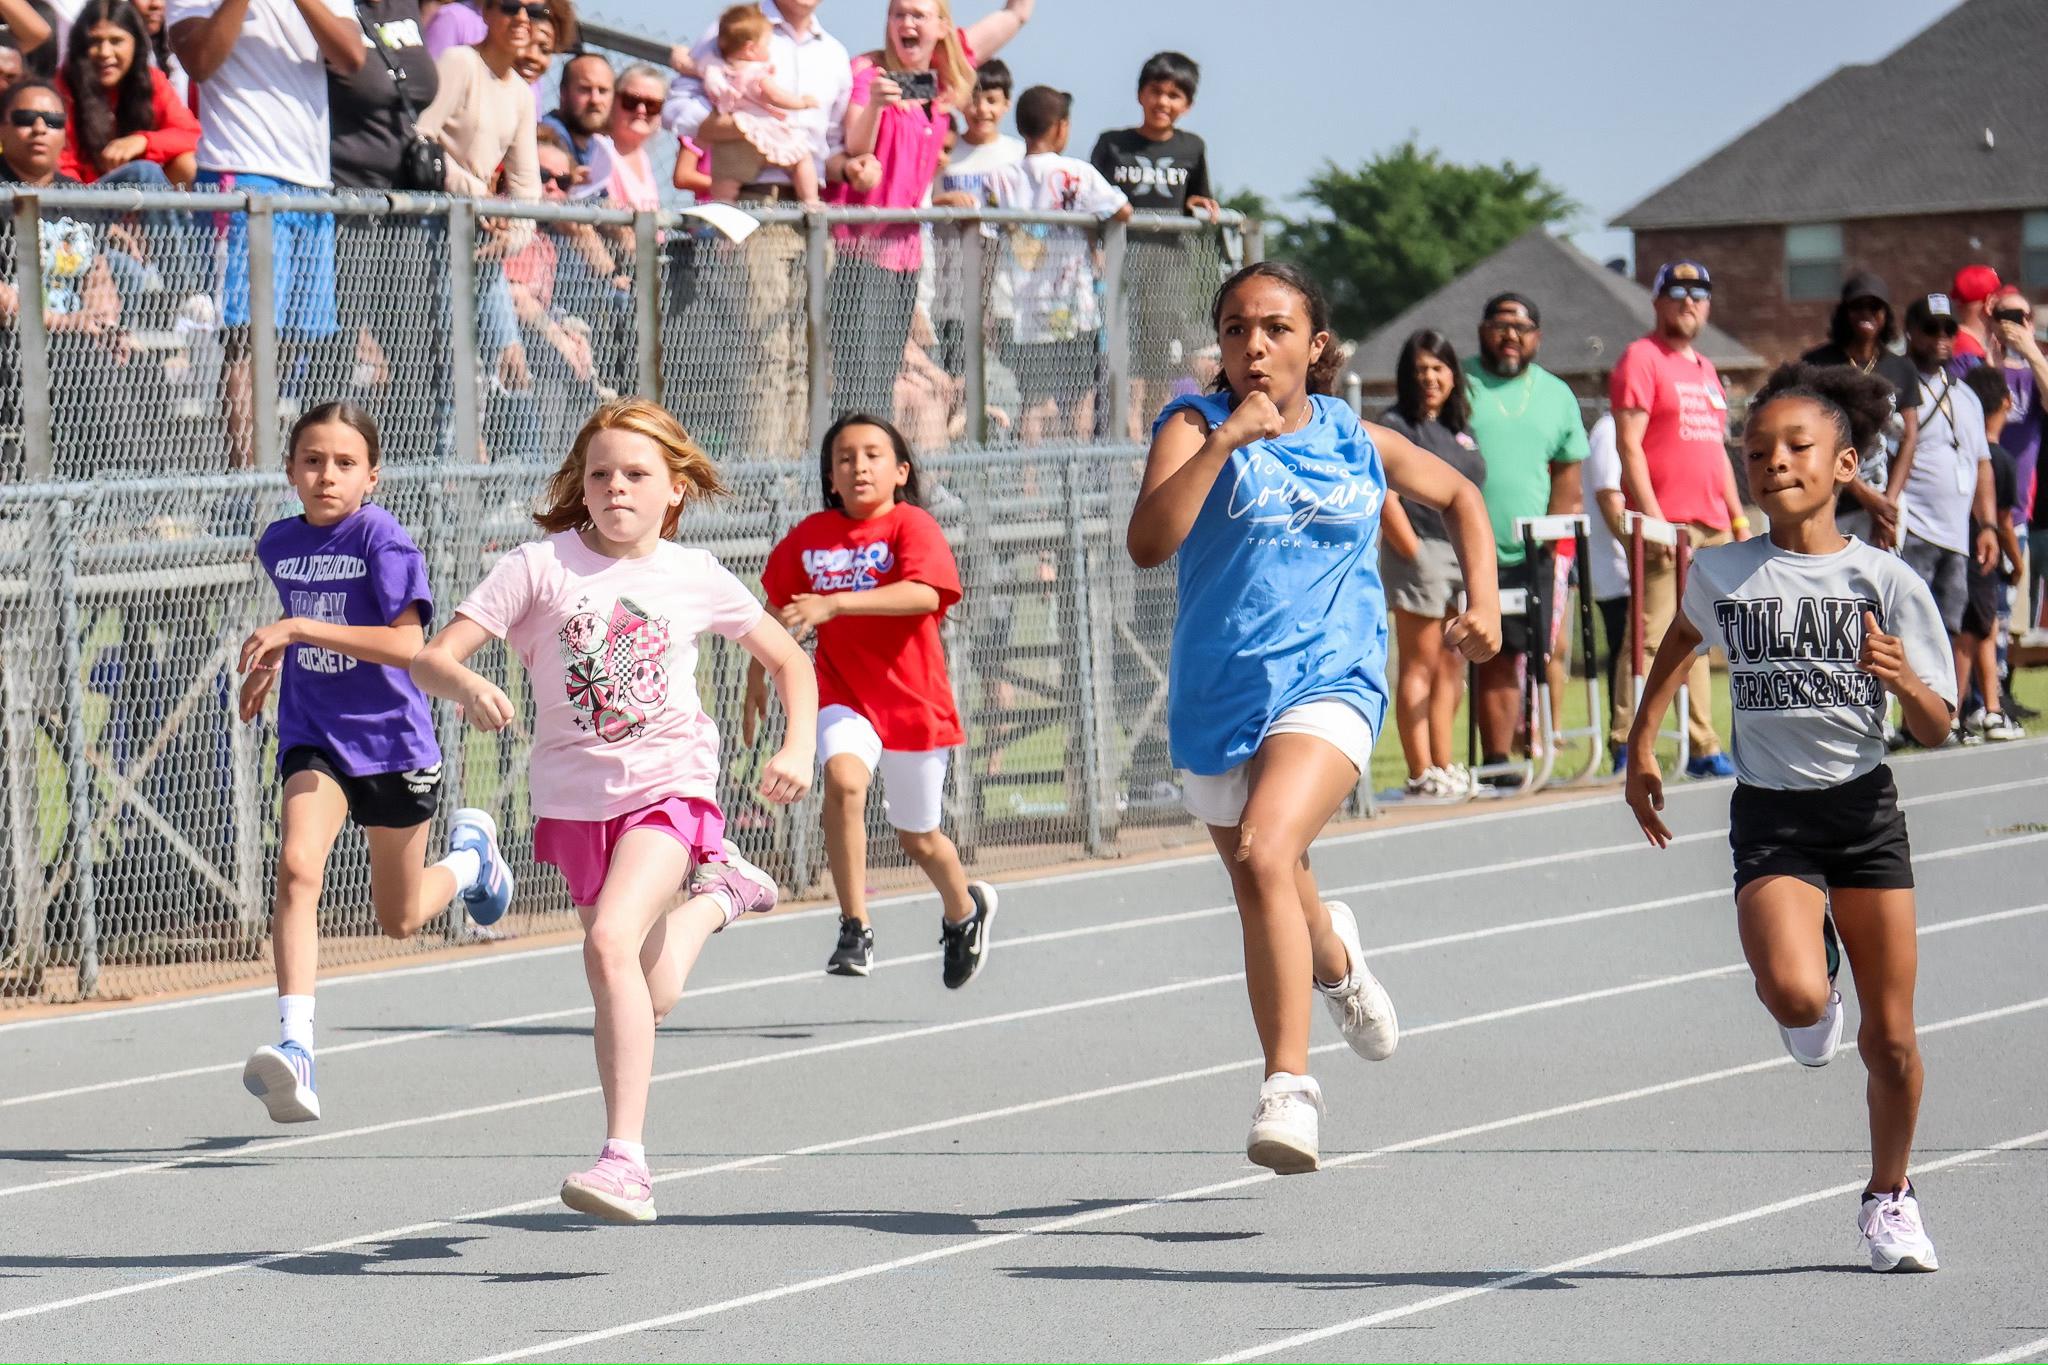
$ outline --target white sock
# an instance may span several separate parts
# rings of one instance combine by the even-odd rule
[[[280,995],[278,999],[281,1040],[285,1042],[295,1042],[311,1053],[314,1045],[314,997],[310,995]]]
[[[460,849],[453,851],[434,865],[451,871],[456,883],[456,893],[460,895],[475,886],[481,877],[482,865],[479,853],[474,849]]]
[[[622,1139],[608,1138],[606,1145],[617,1149],[620,1153],[629,1157],[636,1163],[644,1168],[646,1164],[644,1143],[638,1142],[630,1142]]]

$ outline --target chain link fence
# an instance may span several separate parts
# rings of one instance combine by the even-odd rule
[[[690,514],[679,533],[755,583],[776,538],[820,505],[816,442],[835,414],[859,406],[896,419],[921,455],[928,504],[955,546],[966,591],[945,632],[968,741],[952,765],[948,825],[977,869],[1009,869],[1199,839],[1179,808],[1164,747],[1165,664],[1174,606],[1170,572],[1132,569],[1122,539],[1142,460],[1138,420],[1173,392],[1202,384],[1208,295],[1257,245],[1229,226],[948,211],[762,214],[759,229],[737,242],[690,214],[382,195],[274,200],[231,193],[0,189],[0,276],[26,306],[0,328],[0,1006],[126,996],[265,975],[277,838],[276,736],[271,718],[235,719],[239,642],[279,607],[252,551],[261,528],[298,508],[282,474],[285,432],[309,405],[340,396],[369,408],[385,434],[384,474],[376,495],[426,551],[441,622],[502,553],[533,536],[532,502],[593,405],[619,393],[657,394],[719,459],[734,496]],[[504,737],[472,733],[441,707],[447,811],[467,802],[497,811],[521,892],[498,936],[574,926],[562,879],[533,861],[525,770],[533,709],[521,668],[496,645],[476,660],[526,711]],[[798,894],[827,890],[818,798],[781,810],[752,794],[776,726],[748,750],[737,735],[746,656],[711,639],[698,685],[728,745],[722,801],[739,844]],[[367,850],[352,826],[336,846],[320,916],[326,965],[475,940],[456,913],[403,947],[380,936],[370,905]],[[918,883],[871,802],[872,881],[883,887]]]

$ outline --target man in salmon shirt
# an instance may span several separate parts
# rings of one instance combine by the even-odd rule
[[[1712,282],[1706,265],[1682,259],[1661,266],[1653,283],[1655,331],[1628,346],[1612,373],[1610,393],[1627,507],[1688,530],[1694,548],[1748,539],[1749,529],[1726,450],[1727,400],[1713,365],[1693,347],[1711,312]],[[1734,768],[1713,729],[1709,666],[1704,654],[1695,659],[1688,681],[1689,777],[1734,777]],[[1643,580],[1645,646],[1653,654],[1677,610],[1675,558],[1665,546],[1646,544]],[[1617,723],[1625,733],[1633,718],[1633,696],[1619,697]]]

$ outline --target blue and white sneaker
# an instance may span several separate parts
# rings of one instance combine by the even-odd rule
[[[508,909],[513,896],[514,879],[500,848],[494,819],[488,812],[475,808],[460,808],[451,817],[449,840],[451,849],[476,851],[482,867],[478,880],[461,895],[469,917],[477,925],[486,926],[496,922]]]
[[[314,1058],[302,1045],[293,1040],[257,1049],[244,1065],[243,1082],[248,1091],[263,1101],[272,1120],[281,1123],[316,1121],[322,1116],[314,1082]]]
[[[1725,751],[1719,751],[1713,754],[1693,757],[1687,762],[1686,773],[1689,779],[1731,778],[1737,774],[1731,759]]]

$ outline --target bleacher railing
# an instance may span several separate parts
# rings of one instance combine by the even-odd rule
[[[1255,226],[950,211],[831,213],[769,210],[743,243],[676,215],[390,195],[281,200],[238,195],[0,189],[0,271],[27,306],[1,321],[0,498],[0,1006],[133,995],[266,974],[277,808],[275,728],[236,722],[234,662],[243,636],[280,609],[252,554],[261,527],[298,507],[282,475],[284,432],[311,402],[348,396],[377,414],[387,439],[379,501],[407,526],[428,557],[439,623],[500,554],[533,535],[532,502],[592,404],[618,391],[659,396],[718,458],[734,495],[690,514],[679,534],[755,579],[774,539],[820,504],[815,442],[835,412],[857,403],[895,414],[921,453],[927,503],[950,534],[967,592],[947,626],[950,663],[970,738],[952,766],[948,824],[976,867],[1013,868],[1200,839],[1174,798],[1163,735],[1166,657],[1174,606],[1170,571],[1132,569],[1122,540],[1142,458],[1135,419],[1176,389],[1206,386],[1207,300],[1224,273],[1259,251]],[[443,811],[465,802],[495,808],[521,883],[509,932],[573,926],[560,878],[533,863],[524,770],[532,710],[521,672],[496,645],[479,657],[526,712],[508,738],[468,732],[448,707],[436,713],[447,773]],[[745,656],[715,640],[705,649],[699,687],[728,747],[722,799],[739,844],[798,893],[825,887],[816,802],[778,810],[750,795],[774,728],[749,752],[737,736]],[[882,224],[920,233],[932,264],[901,362],[859,369],[860,393],[837,357],[887,328],[859,237]],[[328,965],[472,939],[452,914],[406,949],[381,938],[369,907],[366,851],[352,829],[337,847],[320,916]],[[1055,250],[1091,297],[1101,328],[1069,338],[1058,366],[1018,349],[1018,309],[1039,306],[1031,273]],[[225,248],[231,215],[243,214],[253,257],[289,267],[254,271],[233,330]],[[878,882],[910,882],[875,802],[870,812]],[[333,292],[321,292],[305,244],[331,228],[340,261]]]

